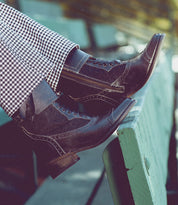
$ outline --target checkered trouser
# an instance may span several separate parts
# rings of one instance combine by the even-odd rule
[[[62,68],[67,57],[70,52],[76,45],[65,38],[38,23],[16,10],[0,2],[0,105],[6,112],[9,116],[13,115],[38,84],[45,78],[55,92],[58,83]]]

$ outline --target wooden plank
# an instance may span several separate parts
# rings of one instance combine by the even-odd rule
[[[165,186],[167,178],[167,164],[169,148],[169,139],[171,131],[173,117],[173,107],[174,85],[174,76],[171,70],[170,60],[167,56],[162,54],[161,60],[157,69],[149,83],[141,90],[135,96],[138,102],[124,121],[118,130],[118,136],[123,155],[129,181],[135,205],[167,205],[166,188]]]

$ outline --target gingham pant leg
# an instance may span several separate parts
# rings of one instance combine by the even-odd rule
[[[2,41],[0,41],[0,105],[5,111],[9,116],[11,116],[16,112],[27,97],[33,90],[41,81],[45,76],[42,74],[38,73],[38,71],[27,64],[12,52],[6,44]]]
[[[4,108],[8,115],[11,116],[17,111],[21,104],[38,84],[44,77],[54,90],[55,90],[65,61],[70,51],[77,45],[69,41],[56,33],[37,23],[28,17],[12,8],[0,2],[0,44],[1,48],[0,55],[0,106]]]
[[[6,112],[11,117],[18,109],[22,103],[29,95],[42,79],[46,78],[48,74],[55,66],[45,57],[38,52],[37,52],[35,48],[27,42],[21,37],[0,20],[0,47],[1,45],[0,54],[0,63],[1,61],[0,70],[0,105]]]
[[[54,66],[52,70],[48,75],[46,79],[47,79],[47,81],[53,89],[54,91],[56,90],[60,75],[61,72],[65,61],[69,53],[73,48],[77,46],[77,45],[62,36],[55,32],[41,25],[35,21],[18,11],[6,5],[7,4],[0,3],[0,9],[1,13],[0,17],[3,22],[11,29],[13,30],[27,42],[35,48],[41,55],[45,56],[48,60],[54,64]]]

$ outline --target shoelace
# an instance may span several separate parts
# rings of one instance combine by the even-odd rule
[[[113,66],[121,62],[118,60],[107,61],[99,59],[92,57],[90,57],[87,62],[91,64],[98,65],[102,66],[107,67]]]

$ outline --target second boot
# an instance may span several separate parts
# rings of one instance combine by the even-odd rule
[[[110,110],[106,115],[92,117],[83,113],[75,112],[67,108],[65,102],[62,98],[62,96],[57,96],[50,87],[44,79],[35,89],[32,93],[13,116],[14,121],[21,127],[25,137],[29,143],[34,149],[40,162],[45,165],[46,171],[53,177],[57,176],[80,159],[77,155],[77,153],[83,150],[87,150],[100,144],[106,140],[117,128],[122,121],[126,116],[135,103],[135,101],[131,99],[127,99],[115,109]]]

